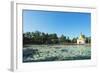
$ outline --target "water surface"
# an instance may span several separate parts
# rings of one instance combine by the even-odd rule
[[[48,61],[64,61],[67,60],[65,61],[70,60],[84,60],[91,59],[91,46],[88,44],[84,44],[86,45],[24,45],[23,50],[23,62],[33,62]]]

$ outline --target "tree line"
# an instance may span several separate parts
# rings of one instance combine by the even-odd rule
[[[64,35],[62,34],[59,38],[56,33],[50,34],[42,32],[36,31],[34,32],[27,32],[23,33],[23,44],[73,44],[77,42],[78,37],[73,37],[75,38],[71,39],[68,37],[67,37]],[[84,36],[86,39],[86,43],[90,43],[91,41],[91,37],[86,37],[84,34]]]

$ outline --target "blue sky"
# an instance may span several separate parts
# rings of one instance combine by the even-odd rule
[[[70,38],[77,37],[79,36],[81,32],[85,35],[88,36],[92,35],[91,34],[91,14],[89,13],[71,12],[66,12],[50,11],[42,11],[36,10],[38,11],[34,10],[23,10],[23,32],[33,32],[39,30],[37,31],[48,33],[55,33],[59,36],[63,35],[62,34],[66,36],[66,37],[69,36]]]

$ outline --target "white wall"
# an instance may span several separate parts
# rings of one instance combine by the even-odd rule
[[[11,71],[9,70],[10,66],[10,41],[11,43],[10,38],[10,27],[11,29],[10,22],[10,16],[11,18],[10,14],[11,16],[10,11],[10,0],[0,0],[0,73],[10,73]],[[32,0],[37,3],[37,2],[39,3],[43,3],[43,4],[47,3],[52,4],[61,4],[72,5],[81,6],[79,5],[83,6],[87,6],[85,7],[90,6],[95,6],[97,7],[98,15],[97,13],[98,22],[98,26],[96,31],[97,39],[98,37],[97,43],[100,48],[99,44],[100,42],[99,43],[100,39],[99,40],[100,36],[100,32],[99,34],[100,28],[99,30],[100,22],[99,20],[100,16],[100,7],[99,2],[100,4],[99,0],[71,0],[73,3],[76,3],[74,4],[68,3],[69,0]],[[52,70],[38,71],[36,72],[32,71],[35,73],[57,73],[55,72],[60,73],[99,73],[100,65],[99,60],[100,62],[100,57],[99,59],[100,53],[99,54],[100,50],[99,48],[98,50],[98,66],[96,67],[91,67],[75,68],[69,68]]]

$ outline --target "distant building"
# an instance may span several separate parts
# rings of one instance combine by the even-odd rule
[[[78,39],[77,40],[77,44],[85,44],[86,39],[85,38],[83,34],[81,33]]]

